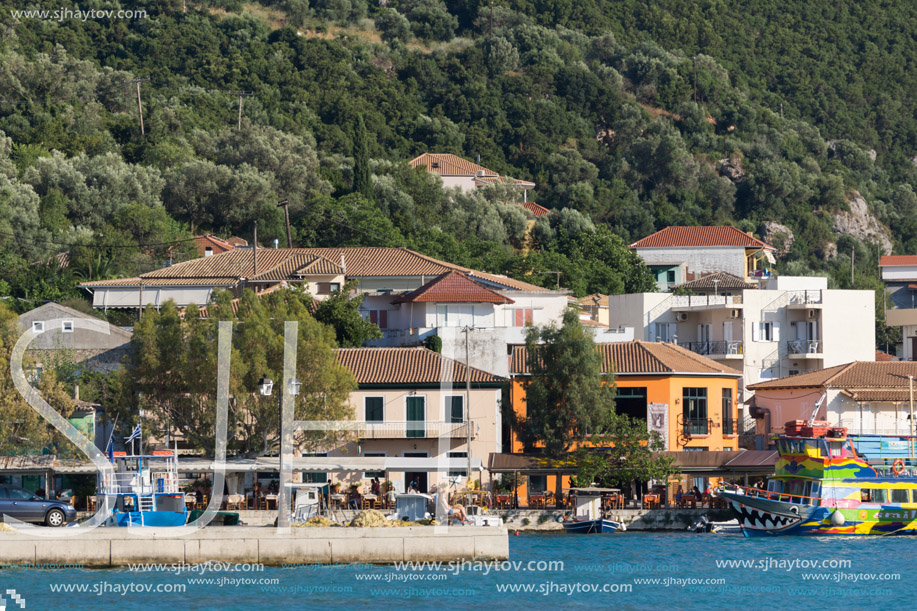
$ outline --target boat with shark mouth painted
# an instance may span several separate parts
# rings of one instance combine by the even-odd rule
[[[891,463],[871,465],[858,455],[847,438],[847,429],[811,420],[788,422],[785,427],[785,434],[778,437],[776,443],[779,454],[774,476],[768,480],[767,489],[722,485],[714,491],[715,495],[727,500],[736,516],[745,536],[802,535],[917,535],[917,472],[914,459],[898,459]]]

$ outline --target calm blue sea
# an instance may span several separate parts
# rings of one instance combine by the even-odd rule
[[[623,608],[701,609],[759,605],[763,608],[913,608],[917,597],[917,539],[902,537],[744,539],[741,535],[651,534],[627,533],[611,535],[524,535],[510,537],[511,561],[498,566],[467,563],[437,570],[354,565],[330,566],[270,567],[260,571],[217,565],[151,572],[70,569],[42,570],[21,568],[0,570],[0,583],[8,611],[18,609],[7,590],[14,589],[30,609],[241,609],[269,610],[320,607],[353,609],[396,605],[417,609],[469,608],[482,609],[559,606],[577,608],[613,606]]]

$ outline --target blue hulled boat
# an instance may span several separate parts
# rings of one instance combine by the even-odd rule
[[[99,493],[100,501],[106,498],[113,508],[113,513],[105,525],[123,527],[172,527],[186,525],[187,513],[184,494],[178,488],[177,457],[173,451],[157,451],[150,455],[127,455],[123,451],[112,454],[113,472],[104,476]]]
[[[619,489],[590,487],[588,488],[570,488],[570,495],[574,505],[574,513],[571,519],[562,522],[565,532],[575,534],[592,534],[622,532],[627,530],[623,523],[609,519],[603,515],[602,504],[603,498],[621,493]]]

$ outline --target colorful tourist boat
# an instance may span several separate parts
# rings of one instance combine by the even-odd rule
[[[566,519],[561,523],[566,533],[579,534],[592,534],[622,532],[627,529],[622,522],[614,521],[607,518],[604,514],[602,505],[603,499],[614,496],[620,493],[618,489],[590,487],[586,488],[571,488],[569,492],[574,506],[574,511],[571,519]]]
[[[105,525],[123,527],[172,527],[186,525],[187,515],[184,494],[178,489],[177,456],[171,451],[157,451],[150,455],[128,455],[123,452],[112,453],[113,472],[104,475],[99,488],[99,500],[107,498],[114,511]]]
[[[832,427],[826,422],[794,421],[786,424],[785,434],[778,437],[776,443],[779,454],[774,476],[770,478],[765,489],[736,486],[719,486],[714,493],[729,502],[746,536],[793,535],[917,535],[917,478],[910,460],[898,459],[891,464],[871,465],[856,453],[843,427]]]

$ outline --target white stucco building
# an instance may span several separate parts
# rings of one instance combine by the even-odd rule
[[[886,325],[901,327],[902,343],[894,348],[897,354],[902,360],[917,361],[917,255],[889,255],[881,257],[879,262],[882,278],[886,285],[885,306]]]
[[[673,342],[744,372],[742,388],[760,381],[800,374],[844,363],[875,360],[875,315],[874,292],[867,290],[829,290],[826,277],[769,277],[761,289],[739,288],[723,288],[724,280],[705,291],[701,286],[694,286],[695,295],[679,296],[668,293],[646,293],[609,296],[611,325],[634,326],[639,340]]]
[[[712,273],[724,272],[749,281],[760,281],[770,276],[769,263],[773,263],[773,247],[734,227],[727,226],[698,227],[694,226],[670,226],[629,245],[655,274],[659,291],[667,291],[676,286]]]

